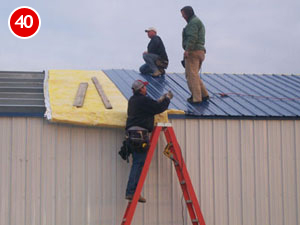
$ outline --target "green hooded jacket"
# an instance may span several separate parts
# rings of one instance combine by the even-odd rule
[[[193,15],[189,20],[187,25],[186,26],[183,30],[182,35],[182,45],[184,50],[189,51],[198,50],[202,50],[206,51],[205,46],[204,48],[205,42],[205,29],[204,25],[201,21],[197,16]]]

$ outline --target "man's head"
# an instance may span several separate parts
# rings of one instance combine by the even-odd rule
[[[147,92],[146,85],[150,84],[147,82],[145,82],[141,80],[135,80],[132,85],[133,94],[134,93],[139,93],[143,95],[146,95]]]
[[[192,7],[190,6],[186,6],[182,8],[181,11],[183,18],[187,21],[194,15],[194,11]]]
[[[157,32],[156,28],[153,27],[150,27],[144,31],[147,32],[148,36],[150,39],[157,34]]]

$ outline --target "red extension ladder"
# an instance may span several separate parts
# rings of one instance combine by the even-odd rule
[[[150,165],[158,140],[161,131],[163,131],[165,135],[167,143],[168,143],[165,149],[164,154],[169,157],[173,161],[176,171],[183,193],[190,217],[193,225],[205,225],[205,222],[201,212],[200,207],[185,164],[184,160],[182,156],[181,150],[176,138],[174,131],[170,123],[164,124],[158,123],[153,132],[150,141],[150,146],[142,172],[134,195],[132,201],[129,201],[121,225],[130,225],[137,205],[138,199],[141,193],[144,182],[149,169]]]

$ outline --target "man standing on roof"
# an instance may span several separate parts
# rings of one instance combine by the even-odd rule
[[[151,39],[148,45],[147,50],[147,51],[143,53],[143,58],[145,62],[145,64],[140,67],[140,72],[143,74],[150,74],[154,77],[156,77],[165,74],[165,69],[167,68],[168,64],[168,57],[166,52],[165,47],[161,39],[157,34],[157,32],[156,28],[152,27],[151,27],[146,30],[145,31],[150,39]]]
[[[187,99],[188,102],[193,103],[199,103],[205,101],[209,99],[209,95],[204,84],[199,76],[199,72],[201,68],[202,62],[204,61],[205,57],[206,50],[204,46],[205,44],[205,28],[203,24],[199,18],[195,15],[192,6],[185,6],[181,11],[183,18],[188,22],[182,33],[182,44],[184,51],[184,56],[185,72],[188,86],[192,94],[190,98]]]
[[[128,116],[126,123],[126,132],[128,139],[130,149],[131,149],[133,160],[128,182],[126,192],[126,200],[132,200],[146,159],[147,153],[149,146],[149,132],[152,132],[154,125],[154,115],[164,112],[169,106],[170,100],[173,96],[172,92],[169,91],[168,93],[163,95],[158,101],[156,101],[147,96],[147,90],[146,85],[148,85],[148,82],[144,82],[140,80],[136,80],[132,85],[133,95],[128,102],[128,108],[127,112]],[[143,203],[147,200],[141,196],[140,196],[138,201]]]

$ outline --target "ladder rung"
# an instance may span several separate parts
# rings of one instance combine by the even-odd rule
[[[195,222],[198,223],[199,222],[198,219],[193,219],[192,222],[195,223]]]
[[[188,204],[192,203],[192,200],[187,200],[186,203]]]
[[[126,218],[123,218],[122,222],[125,222],[126,220]]]
[[[182,184],[182,185],[186,183],[185,180],[181,181],[180,184]]]

